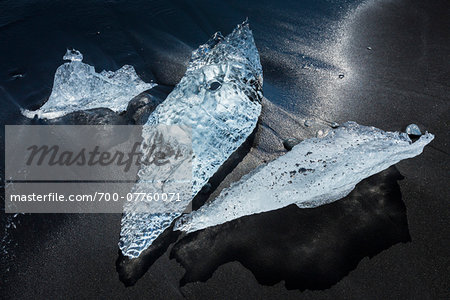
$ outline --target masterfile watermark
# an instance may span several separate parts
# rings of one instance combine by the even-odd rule
[[[117,150],[112,153],[109,151],[99,151],[100,146],[96,146],[90,151],[84,147],[77,153],[70,151],[60,151],[60,147],[56,145],[49,146],[47,145],[33,145],[27,148],[30,152],[25,164],[28,166],[35,164],[39,166],[46,164],[50,166],[60,165],[69,167],[74,165],[81,166],[94,166],[98,165],[102,166],[115,165],[124,167],[123,171],[128,172],[133,164],[137,166],[153,164],[159,166],[169,163],[168,158],[174,155],[176,159],[182,156],[179,150],[176,152],[173,150],[163,152],[159,150],[155,152],[157,145],[148,145],[145,143],[135,142],[130,152],[126,153]],[[139,150],[144,148],[149,148],[149,153],[144,157],[143,152]]]
[[[15,126],[5,127],[5,212],[10,213],[24,212],[39,213],[88,213],[122,213],[123,205],[135,201],[143,195],[139,200],[144,205],[135,205],[137,212],[150,213],[160,213],[169,212],[182,206],[189,209],[192,195],[192,160],[193,156],[190,127],[159,125],[154,127],[129,125],[79,126],[66,125],[50,126]]]

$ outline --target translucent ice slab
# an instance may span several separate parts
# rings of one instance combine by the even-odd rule
[[[160,124],[174,125],[182,124],[192,128],[192,150],[194,155],[192,163],[192,199],[229,157],[247,138],[253,131],[256,126],[261,109],[262,68],[252,34],[247,23],[240,24],[230,35],[224,37],[218,32],[206,43],[193,52],[185,75],[180,82],[162,104],[150,115],[146,125],[153,126]],[[136,257],[152,243],[184,210],[189,203],[185,201],[178,211],[172,211],[165,213],[136,213],[137,204],[133,203],[125,206],[119,246],[125,256]],[[152,175],[153,170],[145,170],[145,177],[139,178],[143,180]],[[148,139],[144,132],[144,140]]]
[[[82,62],[83,56],[78,50],[68,50],[62,59],[71,61],[59,66],[55,75],[52,92],[47,102],[39,109],[35,111],[23,110],[22,113],[27,117],[32,118],[36,115],[40,118],[45,118],[52,119],[62,116],[71,112],[96,108],[108,108],[116,112],[120,112],[126,110],[128,102],[134,97],[142,92],[155,86],[156,84],[143,82],[136,73],[133,67],[129,65],[125,65],[117,71],[104,71],[96,73],[94,67]]]
[[[379,172],[402,160],[419,155],[425,146],[433,140],[434,135],[427,133],[413,144],[406,133],[392,132],[385,132],[376,128],[359,125],[353,122],[347,122],[323,138],[314,138],[306,140],[295,146],[290,152],[267,164],[258,168],[222,192],[214,201],[187,215],[182,216],[176,223],[174,229],[189,232],[193,232],[208,227],[224,223],[240,217],[278,209],[295,203],[299,208],[307,208],[314,207],[335,201],[348,195],[361,180]]]

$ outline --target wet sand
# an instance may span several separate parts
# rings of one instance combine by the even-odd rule
[[[396,164],[398,170],[405,178],[399,184],[406,210],[410,242],[396,244],[371,258],[363,258],[354,270],[334,285],[324,290],[287,290],[283,281],[270,286],[259,284],[253,273],[237,262],[229,262],[219,267],[206,282],[189,283],[180,288],[179,283],[186,270],[173,259],[169,259],[170,248],[150,268],[134,286],[126,288],[120,281],[116,271],[117,245],[120,228],[120,215],[34,215],[16,235],[18,244],[10,260],[11,266],[2,284],[2,293],[5,298],[39,298],[180,299],[184,297],[189,299],[284,298],[326,299],[333,298],[379,299],[430,298],[448,298],[449,284],[449,263],[448,245],[450,234],[448,195],[448,167],[450,73],[449,4],[444,1],[425,3],[421,1],[382,1],[367,5],[355,12],[354,17],[335,28],[337,33],[342,33],[334,52],[330,50],[330,61],[335,60],[337,68],[324,71],[299,67],[304,61],[291,53],[283,53],[281,45],[275,52],[265,48],[270,35],[264,36],[264,13],[244,11],[255,24],[253,28],[257,45],[260,49],[265,76],[265,97],[294,116],[289,128],[282,127],[286,118],[276,107],[271,112],[267,122],[277,127],[261,126],[255,137],[256,150],[225,179],[223,186],[243,175],[246,171],[284,151],[280,140],[289,137],[307,138],[314,134],[313,129],[302,127],[301,120],[310,119],[341,122],[349,120],[387,130],[401,130],[412,122],[437,136],[419,157]],[[290,16],[288,7],[272,13],[286,14],[285,22],[293,32],[300,30],[294,12]],[[224,28],[232,28],[239,20],[223,18]],[[290,49],[296,49],[295,38],[289,44]],[[285,40],[289,40],[288,33],[283,33]],[[304,46],[300,38],[298,47]]]

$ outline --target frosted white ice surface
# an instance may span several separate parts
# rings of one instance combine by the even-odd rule
[[[194,154],[192,165],[192,194],[191,200],[235,150],[245,141],[255,128],[261,111],[262,68],[252,34],[247,23],[244,22],[225,38],[218,32],[206,43],[193,52],[186,73],[180,82],[166,99],[149,117],[146,126],[154,126],[158,124],[174,125],[179,124],[187,125],[192,131],[192,150]],[[152,243],[184,210],[189,203],[184,201],[178,210],[172,210],[165,213],[136,213],[136,202],[125,206],[119,246],[123,254],[131,258],[136,257]],[[144,180],[152,174],[153,170],[146,170]],[[148,139],[144,132],[144,140]]]
[[[314,207],[335,201],[348,195],[361,180],[379,172],[402,160],[419,155],[423,150],[424,146],[433,140],[434,135],[427,133],[413,144],[406,133],[392,132],[385,132],[376,128],[359,125],[353,122],[347,122],[331,132],[324,138],[313,138],[302,142],[294,147],[291,151],[275,160],[255,170],[228,188],[223,190],[214,201],[187,215],[182,216],[176,223],[174,229],[189,232],[193,232],[208,227],[224,223],[243,216],[279,209],[294,203],[301,208]]]
[[[52,92],[47,102],[39,109],[35,111],[22,110],[23,115],[32,119],[36,115],[40,118],[46,118],[51,119],[60,117],[71,112],[96,108],[108,108],[116,112],[120,112],[126,110],[129,101],[134,97],[146,90],[150,89],[157,84],[151,83],[146,83],[139,78],[133,67],[129,65],[125,65],[117,71],[103,71],[99,73],[95,72],[94,67],[82,62],[83,56],[78,50],[68,50],[62,59],[71,61],[59,66],[55,75]]]

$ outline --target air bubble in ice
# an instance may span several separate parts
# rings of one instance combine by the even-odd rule
[[[221,86],[220,82],[216,81],[212,82],[209,86],[209,89],[213,91],[214,91],[220,88]]]
[[[307,127],[313,126],[311,125],[315,122],[312,120],[305,120],[304,122],[304,126]]]

